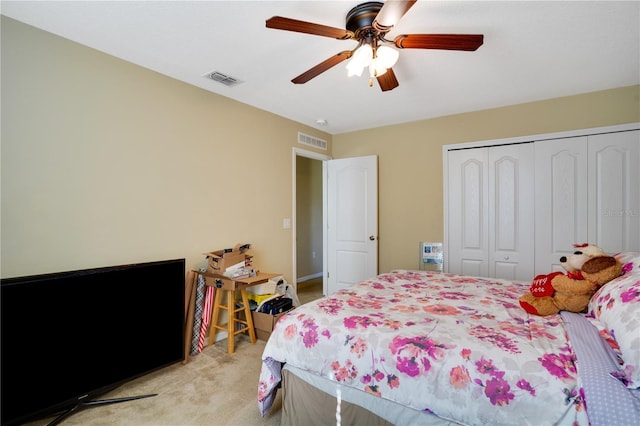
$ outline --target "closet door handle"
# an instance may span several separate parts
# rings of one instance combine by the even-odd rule
[[[375,240],[375,236],[374,235],[370,235],[369,238],[369,240],[373,241]]]

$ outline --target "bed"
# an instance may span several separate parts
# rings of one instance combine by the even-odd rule
[[[258,388],[258,405],[263,416],[269,411],[278,390],[282,390],[282,424],[381,424],[412,425],[453,424],[556,425],[640,424],[640,253],[624,253],[616,255],[624,265],[624,275],[606,284],[593,296],[586,314],[562,313],[545,317],[528,315],[518,304],[518,298],[529,290],[529,283],[419,271],[398,270],[383,274],[297,308],[280,319],[264,349]]]

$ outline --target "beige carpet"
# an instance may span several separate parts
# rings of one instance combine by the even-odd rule
[[[279,392],[273,408],[265,417],[261,417],[257,405],[257,388],[263,350],[266,342],[259,340],[252,345],[247,335],[236,336],[236,349],[233,355],[226,354],[227,340],[221,340],[194,357],[186,364],[177,364],[147,375],[124,385],[103,398],[115,398],[143,394],[158,393],[155,397],[93,408],[78,413],[65,420],[63,425],[235,425],[241,426],[262,425],[279,425],[281,417],[281,401]],[[302,304],[319,297],[322,293],[322,280],[317,284],[307,282],[299,287],[298,296]],[[29,423],[34,426],[47,424],[50,419]]]

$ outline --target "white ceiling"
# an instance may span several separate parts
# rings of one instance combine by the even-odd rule
[[[361,1],[1,1],[0,10],[4,15],[193,85],[333,134],[617,87],[640,84],[640,1],[418,1],[386,37],[391,39],[400,34],[415,33],[459,33],[484,34],[484,45],[474,52],[404,49],[394,70],[400,86],[391,91],[382,93],[376,83],[370,89],[367,76],[347,78],[344,62],[302,85],[294,85],[290,80],[310,68],[341,51],[355,48],[356,42],[265,28],[265,20],[276,15],[344,29],[346,13]],[[239,85],[228,87],[202,77],[212,71],[218,71],[242,81]],[[327,120],[326,126],[317,125],[317,119]]]

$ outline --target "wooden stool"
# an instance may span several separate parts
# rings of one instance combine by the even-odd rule
[[[214,343],[217,330],[227,331],[228,335],[228,346],[227,350],[228,354],[234,354],[234,347],[235,335],[245,332],[249,333],[251,343],[256,343],[256,336],[251,313],[246,288],[255,285],[261,284],[280,274],[258,273],[255,277],[251,277],[233,280],[220,275],[200,272],[204,276],[206,285],[215,287],[216,291],[211,319],[211,326],[209,338],[209,346]],[[220,310],[227,310],[227,322],[218,325]],[[236,290],[240,291],[242,306],[236,308]],[[239,319],[237,313],[244,312],[244,319]],[[226,295],[226,304],[224,304]]]

